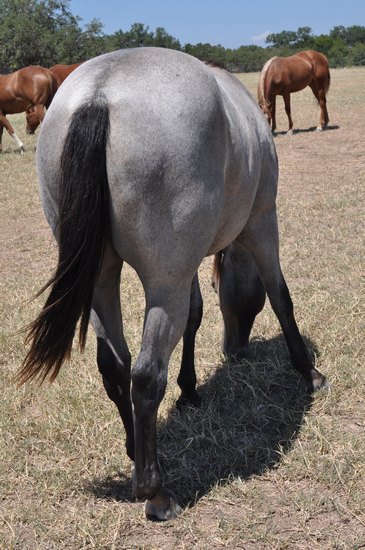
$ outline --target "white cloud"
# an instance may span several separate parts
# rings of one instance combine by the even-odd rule
[[[253,36],[251,39],[255,42],[264,42],[266,38],[270,33],[271,35],[271,31],[267,30],[260,34],[261,35]]]

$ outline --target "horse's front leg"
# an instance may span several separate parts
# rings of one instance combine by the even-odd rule
[[[324,89],[320,89],[318,93],[318,98],[320,109],[320,121],[319,125],[317,128],[318,132],[319,131],[323,130],[328,124],[329,122],[329,118],[327,110],[326,101],[326,95]]]
[[[1,128],[0,141],[0,152],[2,149],[2,138],[3,128],[5,127],[10,136],[15,142],[19,148],[22,154],[25,150],[24,145],[20,139],[19,139],[10,123],[9,122],[4,114],[0,111],[0,124]]]
[[[179,513],[180,508],[172,496],[167,493],[162,484],[157,457],[156,432],[156,424],[158,409],[165,392],[167,377],[168,364],[172,351],[182,336],[187,322],[189,309],[191,280],[179,288],[162,288],[159,277],[158,285],[155,281],[152,285],[144,281],[144,286],[146,293],[146,312],[141,351],[132,372],[132,397],[134,417],[135,449],[135,474],[134,487],[137,498],[147,498],[145,509],[146,515],[161,520],[173,519]]]
[[[189,315],[187,324],[183,338],[183,348],[181,366],[177,382],[181,389],[181,395],[177,402],[177,407],[180,408],[187,404],[191,404],[194,406],[199,407],[201,403],[201,399],[196,390],[195,357],[194,359],[195,349],[195,337],[201,323],[203,312],[203,302],[199,284],[198,275],[196,274],[193,280],[191,290]]]
[[[311,89],[319,104],[320,108],[320,117],[319,124],[316,129],[317,131],[321,131],[327,126],[329,122],[329,118],[327,110],[326,101],[326,95],[324,87],[318,87],[318,83],[314,80],[310,85]]]
[[[283,96],[286,114],[287,114],[289,126],[287,133],[289,135],[291,135],[293,132],[292,127],[293,129],[293,122],[291,116],[291,109],[290,98],[290,94],[284,94]]]

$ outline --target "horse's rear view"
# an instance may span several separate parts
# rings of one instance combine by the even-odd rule
[[[203,306],[196,273],[203,258],[221,251],[216,262],[215,279],[225,326],[224,353],[238,357],[245,351],[254,319],[263,306],[266,291],[283,330],[294,367],[302,374],[311,390],[327,387],[326,378],[314,368],[295,321],[291,299],[279,265],[278,234],[276,213],[277,161],[273,140],[266,121],[257,105],[239,81],[221,68],[211,67],[183,53],[159,48],[141,48],[110,53],[88,61],[71,74],[56,94],[40,132],[37,157],[42,202],[48,220],[59,243],[59,260],[55,275],[48,284],[50,293],[43,310],[32,325],[28,338],[30,349],[19,374],[19,380],[55,378],[64,360],[69,357],[77,322],[81,319],[79,341],[84,348],[89,315],[97,337],[97,362],[108,396],[115,402],[125,427],[127,454],[135,464],[134,489],[137,497],[146,499],[146,514],[161,519],[170,519],[180,511],[175,499],[163,487],[158,464],[156,442],[156,424],[158,408],[165,391],[169,358],[178,341],[184,335],[183,357],[178,382],[181,388],[180,405],[187,401],[199,405],[193,357],[195,335],[201,320]],[[119,291],[121,269],[125,260],[134,268],[143,284],[146,304],[141,350],[131,370],[131,357],[123,335]]]
[[[282,95],[284,100],[285,110],[288,117],[289,125],[288,133],[292,133],[293,123],[291,116],[290,95],[291,93],[300,91],[309,86],[318,102],[320,109],[320,118],[317,130],[323,130],[328,124],[329,120],[326,103],[326,95],[328,92],[330,84],[330,77],[329,66],[327,58],[322,54],[313,50],[307,50],[288,57],[272,57],[264,66],[261,73],[258,88],[258,101],[263,111],[267,116],[273,132],[276,130],[276,95]]]

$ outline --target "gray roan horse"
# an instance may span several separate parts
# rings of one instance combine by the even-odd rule
[[[53,100],[40,132],[37,154],[41,198],[46,215],[59,244],[59,259],[55,274],[45,287],[50,287],[50,293],[43,310],[29,328],[28,341],[31,345],[18,376],[20,383],[32,378],[55,379],[64,360],[69,358],[77,323],[80,318],[79,344],[84,348],[90,314],[97,337],[97,361],[108,396],[115,402],[125,427],[127,454],[135,462],[134,487],[136,497],[146,499],[145,514],[167,520],[179,513],[179,505],[163,487],[158,464],[156,442],[156,422],[159,405],[164,395],[170,355],[183,334],[185,346],[178,382],[182,391],[181,402],[199,403],[193,360],[195,334],[201,321],[202,301],[196,273],[203,258],[221,252],[216,263],[218,292],[225,325],[225,351],[227,355],[241,355],[248,343],[248,337],[256,314],[262,309],[266,291],[284,332],[294,367],[303,375],[312,390],[328,386],[325,377],[314,368],[294,319],[292,302],[279,264],[278,233],[275,201],[278,175],[276,152],[266,119],[245,88],[224,69],[208,65],[183,53],[159,48],[140,48],[114,52],[92,59],[77,68],[64,83]],[[136,271],[144,287],[146,305],[141,350],[131,371],[131,357],[123,335],[119,290],[122,262],[130,264]]]

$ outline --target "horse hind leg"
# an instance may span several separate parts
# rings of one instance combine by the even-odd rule
[[[316,129],[318,131],[322,131],[327,125],[328,127],[329,119],[327,108],[326,93],[324,84],[319,84],[314,81],[310,84],[311,89],[319,104],[320,110],[320,117],[319,124]]]
[[[121,417],[126,433],[126,448],[127,454],[132,461],[134,460],[134,436],[132,407],[130,395],[130,371],[131,357],[123,333],[120,305],[120,275],[122,262],[108,246],[104,255],[102,268],[94,290],[91,321],[97,337],[97,361],[99,370],[102,376],[103,383],[108,396],[115,404]]]
[[[230,246],[223,250],[222,258],[219,264],[215,287],[217,292],[224,323],[224,329],[223,352],[226,357],[240,359],[247,357],[249,336],[255,319],[264,306],[266,294],[262,283],[252,254],[235,240]]]
[[[156,519],[165,520],[175,517],[180,512],[180,508],[173,497],[167,493],[163,486],[158,466],[156,436],[156,425],[158,409],[165,392],[167,377],[168,364],[172,351],[182,336],[187,324],[189,309],[192,278],[184,281],[180,279],[178,287],[175,280],[170,285],[167,281],[162,287],[160,276],[157,283],[143,281],[146,294],[146,309],[141,351],[132,372],[132,394],[135,437],[135,479],[134,487],[137,498],[146,498],[145,512],[148,517],[152,516]]]
[[[199,407],[201,403],[201,399],[199,395],[196,391],[196,379],[194,353],[195,347],[195,337],[201,323],[203,312],[203,302],[197,273],[194,277],[191,288],[189,315],[187,325],[184,332],[183,339],[183,347],[180,371],[177,382],[181,389],[181,395],[176,404],[178,408],[182,408],[185,404],[190,404],[194,406]]]
[[[293,366],[304,378],[309,385],[311,390],[328,389],[329,384],[325,377],[313,366],[312,361],[297,326],[293,311],[293,304],[284,278],[281,269],[279,259],[279,244],[276,211],[275,204],[271,209],[265,210],[260,209],[256,212],[252,211],[250,219],[238,240],[252,253],[272,307],[281,325],[287,344]]]
[[[284,94],[283,97],[285,108],[286,113],[288,118],[288,123],[289,125],[287,133],[288,135],[292,135],[293,133],[293,123],[291,115],[291,109],[290,94]]]

